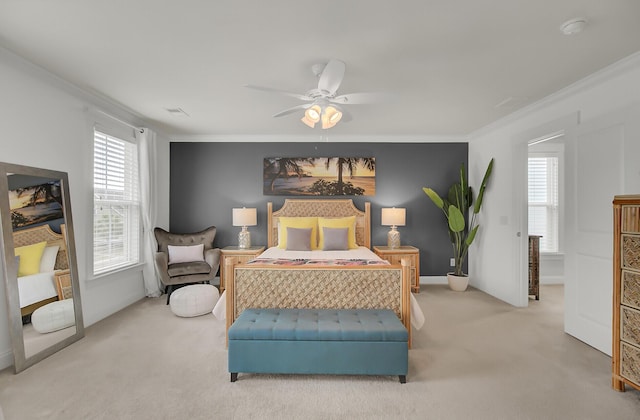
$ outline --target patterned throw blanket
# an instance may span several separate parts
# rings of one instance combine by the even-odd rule
[[[263,265],[286,266],[360,266],[383,265],[389,265],[390,263],[385,260],[348,259],[321,260],[315,259],[294,259],[272,258],[258,258],[249,261],[245,264],[250,265]]]

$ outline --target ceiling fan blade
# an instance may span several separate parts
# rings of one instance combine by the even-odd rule
[[[339,60],[333,59],[327,63],[320,76],[318,84],[318,89],[321,91],[328,92],[329,95],[334,95],[338,89],[343,79],[346,67],[345,63]]]
[[[272,116],[275,117],[279,117],[291,114],[296,112],[300,110],[304,110],[313,105],[311,104],[302,104],[284,110],[277,113]]]
[[[278,89],[272,88],[253,85],[245,85],[243,86],[251,89],[258,90],[275,93],[296,98],[296,99],[308,101],[314,99],[304,94],[301,94],[285,91]]]
[[[356,93],[340,95],[333,98],[329,98],[329,102],[348,105],[349,104],[360,104],[379,103],[383,102],[387,99],[387,95],[381,93],[369,92],[364,92],[362,93]]]

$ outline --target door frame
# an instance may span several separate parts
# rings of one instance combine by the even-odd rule
[[[551,136],[562,135],[567,139],[574,136],[580,120],[580,112],[575,112],[532,129],[520,133],[514,136],[512,150],[513,167],[514,171],[513,178],[514,221],[513,242],[513,247],[516,251],[517,259],[514,265],[514,277],[517,281],[519,293],[516,306],[527,307],[529,303],[528,292],[528,169],[528,144]],[[568,233],[563,225],[565,241]],[[563,188],[565,192],[570,188]]]

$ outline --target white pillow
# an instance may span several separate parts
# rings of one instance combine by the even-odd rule
[[[204,244],[198,244],[200,245],[186,246],[176,246],[168,245],[168,249],[169,259],[168,264],[183,263],[187,262],[204,261]]]
[[[39,271],[40,273],[49,272],[54,272],[56,260],[59,249],[59,246],[49,246],[44,249],[42,257],[40,261],[40,266]]]

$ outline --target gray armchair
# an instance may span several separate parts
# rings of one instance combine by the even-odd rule
[[[219,248],[213,248],[213,242],[216,232],[216,227],[212,226],[199,232],[182,234],[168,232],[161,228],[155,227],[154,234],[158,245],[158,249],[155,255],[155,263],[161,281],[164,286],[168,304],[171,293],[180,285],[196,283],[211,283],[218,271],[221,253]],[[169,264],[169,255],[168,246],[189,246],[203,244],[204,254],[204,261],[192,261]]]

